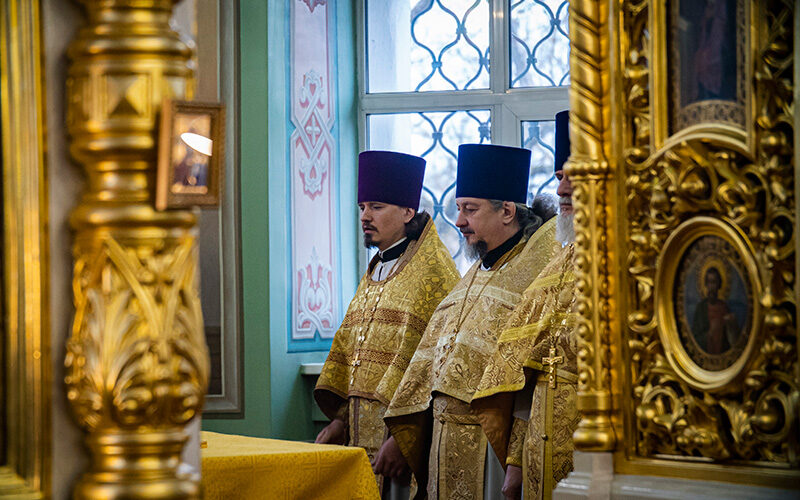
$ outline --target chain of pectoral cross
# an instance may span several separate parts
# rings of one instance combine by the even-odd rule
[[[557,354],[556,346],[560,336],[561,331],[567,322],[567,315],[571,306],[575,299],[575,295],[573,292],[572,298],[566,308],[564,316],[558,328],[553,331],[556,315],[556,311],[553,312],[549,326],[549,338],[550,344],[548,356],[542,358],[542,364],[548,366],[548,381],[551,388],[556,388],[557,372],[557,364],[564,362],[564,357]],[[561,271],[560,281],[557,290],[562,289],[568,266],[572,264],[572,255],[574,251],[574,246],[570,246],[570,252],[565,265]],[[555,305],[556,309],[560,302],[560,293]]]
[[[363,312],[362,320],[358,328],[357,345],[355,350],[355,355],[351,363],[351,373],[350,384],[354,383],[356,368],[361,365],[360,352],[358,349],[365,341],[376,312],[384,290],[384,284],[380,285],[375,302],[370,311],[368,308],[368,302],[371,295],[370,292],[371,287],[368,280],[364,294],[364,299],[362,308]],[[402,257],[398,257],[390,269],[386,279],[391,276],[401,258]],[[366,279],[371,281],[371,277]],[[367,321],[367,315],[369,315],[369,319]]]
[[[442,349],[442,355],[439,359],[435,374],[438,376],[448,357],[455,347],[457,337],[463,323],[469,315],[488,285],[498,272],[510,259],[513,251],[509,251],[492,267],[496,269],[491,276],[489,276],[465,314],[464,310],[466,305],[467,300],[469,300],[469,293],[474,283],[476,277],[480,269],[480,263],[475,269],[469,283],[464,296],[457,320],[449,339],[444,345]]]

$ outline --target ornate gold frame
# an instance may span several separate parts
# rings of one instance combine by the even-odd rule
[[[224,179],[225,161],[225,108],[223,103],[190,101],[171,99],[165,99],[162,104],[160,122],[156,189],[155,204],[157,210],[164,210],[170,208],[184,208],[196,206],[214,207],[220,205]],[[174,193],[170,188],[170,183],[174,175],[174,168],[172,155],[173,133],[175,119],[178,114],[204,115],[210,117],[210,138],[213,142],[215,150],[209,160],[207,182],[207,192],[202,194],[188,193]]]
[[[6,330],[1,344],[7,351],[1,379],[7,383],[3,411],[7,412],[7,442],[3,443],[6,461],[0,469],[0,497],[11,494],[16,498],[40,498],[50,495],[50,442],[51,360],[49,340],[48,270],[49,256],[47,229],[48,206],[44,156],[44,129],[39,2],[28,0],[4,0],[0,5],[0,105],[2,113],[2,157],[4,284],[3,293]]]
[[[752,63],[751,40],[752,36],[749,32],[752,3],[746,0],[737,0],[737,9],[746,18],[737,28],[737,72],[742,72],[742,78],[737,81],[737,101],[742,107],[742,127],[730,124],[733,129],[740,128],[740,133],[734,135],[743,138],[751,137],[752,127],[752,92],[747,82],[751,82],[752,74],[751,67]],[[660,80],[665,79],[665,73],[661,72],[655,75],[657,93],[654,97],[654,102],[666,99],[674,110],[678,108],[680,95],[678,88],[680,73],[668,64],[669,58],[678,57],[679,52],[675,43],[669,43],[668,39],[672,34],[663,29],[669,25],[667,21],[673,13],[667,12],[667,7],[674,9],[678,7],[677,0],[670,0],[669,2],[654,4],[652,9],[654,21],[651,25],[657,26],[652,48],[659,58],[664,50],[664,60],[668,69],[669,81],[662,89]],[[695,102],[688,107],[705,110],[707,114],[716,115],[720,112],[730,111],[733,107],[726,101],[703,101],[708,104]],[[660,121],[667,120],[667,128],[672,126],[672,116],[658,117]],[[715,117],[714,125],[727,125],[723,117]],[[694,124],[690,123],[673,134],[677,135]],[[699,129],[709,130],[708,125]]]
[[[729,242],[743,258],[754,297],[761,297],[762,291],[757,265],[753,256],[753,249],[746,241],[746,237],[736,227],[719,219],[700,216],[688,220],[679,226],[667,239],[656,263],[655,288],[655,304],[659,334],[667,358],[674,371],[690,385],[702,390],[711,390],[723,388],[742,374],[750,360],[758,338],[758,333],[762,326],[761,305],[757,299],[753,301],[752,322],[747,343],[743,351],[732,365],[722,370],[716,371],[705,370],[696,364],[688,354],[679,335],[675,316],[674,291],[675,278],[682,257],[689,246],[701,236],[716,236]]]
[[[578,328],[578,407],[583,417],[573,438],[577,449],[585,451],[615,451],[615,472],[706,479],[795,488],[800,484],[798,421],[794,402],[799,398],[795,245],[794,110],[793,29],[795,4],[794,0],[757,0],[750,3],[752,117],[745,131],[727,125],[695,126],[671,137],[667,135],[666,60],[662,45],[664,24],[657,21],[665,0],[571,0],[570,5],[571,67],[571,156],[565,170],[573,178],[576,234],[576,291],[581,318]],[[730,220],[752,246],[762,292],[760,305],[764,319],[748,365],[722,392],[699,389],[683,380],[667,358],[655,304],[657,259],[668,236],[685,221],[700,216]]]
[[[669,49],[667,27],[668,7],[666,2],[652,2],[650,6],[648,27],[652,30],[651,37],[651,59],[655,67],[663,68],[667,71],[652,72],[652,90],[650,104],[650,113],[653,118],[652,122],[653,144],[654,149],[669,149],[675,144],[692,137],[702,137],[728,141],[751,154],[755,151],[753,120],[755,113],[752,89],[746,87],[744,100],[745,112],[745,127],[741,128],[730,124],[716,123],[691,125],[673,134],[669,134],[670,124],[670,113],[665,111],[674,106],[669,93]],[[756,39],[755,23],[747,23],[745,29],[749,27],[750,31],[745,38],[744,59],[744,82],[751,82],[753,77],[754,45],[752,41]],[[753,19],[755,12],[755,2],[745,0],[745,14],[748,20]]]

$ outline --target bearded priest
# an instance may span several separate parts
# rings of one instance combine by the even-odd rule
[[[371,461],[381,490],[384,476],[394,478],[408,476],[406,463],[387,431],[383,421],[384,413],[402,377],[433,311],[459,279],[459,274],[449,253],[439,237],[431,217],[426,212],[417,212],[423,183],[425,160],[419,157],[389,151],[366,151],[359,154],[358,203],[365,246],[378,249],[360,283],[334,339],[314,392],[317,403],[331,421],[317,436],[317,443],[333,443],[364,447]]]
[[[568,475],[572,468],[573,443],[572,436],[580,419],[576,408],[577,358],[574,259],[574,238],[572,198],[572,186],[563,166],[569,154],[568,111],[556,114],[556,153],[555,174],[558,180],[559,209],[556,237],[563,247],[527,289],[498,340],[497,350],[488,364],[471,404],[496,454],[507,467],[503,493],[509,499],[550,499],[556,483]]]
[[[418,497],[439,498],[484,498],[485,475],[496,460],[487,453],[487,441],[469,404],[496,344],[496,336],[533,278],[557,251],[554,222],[545,222],[556,213],[553,204],[541,200],[532,208],[526,207],[530,160],[530,150],[502,146],[469,144],[460,146],[458,152],[456,203],[459,213],[456,224],[464,236],[469,249],[478,260],[436,309],[384,418],[390,432],[406,458],[419,484]]]

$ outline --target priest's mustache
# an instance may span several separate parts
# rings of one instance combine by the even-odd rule
[[[462,235],[470,234],[474,234],[474,231],[472,230],[467,229],[463,229],[459,231],[461,231]]]
[[[377,231],[377,230],[374,226],[368,225],[362,225],[362,231],[371,230]]]

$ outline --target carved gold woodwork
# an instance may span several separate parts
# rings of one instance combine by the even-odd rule
[[[43,89],[39,2],[30,0],[2,0],[0,5],[0,98],[2,145],[2,181],[3,224],[1,264],[3,272],[0,311],[0,359],[3,363],[0,371],[0,430],[0,498],[39,499],[50,495],[51,455],[51,374],[49,293],[48,190],[45,173]]]
[[[65,359],[67,396],[80,425],[88,431],[87,442],[92,454],[91,466],[74,489],[75,498],[199,498],[197,479],[178,471],[181,452],[188,438],[184,428],[201,410],[208,377],[208,364],[197,283],[196,215],[189,211],[155,212],[153,202],[156,160],[157,116],[164,97],[191,98],[192,91],[191,51],[169,26],[173,0],[83,0],[89,19],[69,48],[67,121],[73,157],[85,167],[89,187],[70,218],[75,231],[73,292],[76,311]]]
[[[575,448],[585,451],[606,451],[614,449],[617,440],[612,420],[612,361],[616,355],[613,341],[615,281],[614,251],[615,233],[612,223],[615,217],[614,206],[610,201],[613,193],[609,188],[613,177],[610,161],[610,92],[608,4],[605,0],[570,2],[570,71],[571,75],[570,106],[571,155],[565,169],[574,187],[573,197],[576,238],[575,270],[576,276],[577,308],[581,316],[578,328],[578,393],[577,405],[582,417],[574,436]]]
[[[570,2],[571,64],[571,125],[572,153],[567,169],[575,187],[576,266],[579,312],[579,407],[583,418],[574,439],[578,450],[617,450],[616,472],[683,476],[708,479],[711,472],[726,480],[797,488],[800,464],[800,368],[798,354],[795,247],[794,108],[794,0],[762,0],[742,3],[748,11],[747,52],[748,122],[743,129],[721,124],[700,124],[670,135],[668,123],[670,100],[665,97],[667,64],[664,11],[670,3],[648,0],[617,2],[575,0]],[[715,231],[736,243],[747,264],[755,296],[753,339],[730,371],[708,377],[676,354],[681,347],[668,322],[672,294],[665,243],[691,221],[687,238]],[[686,248],[683,241],[669,248]]]

